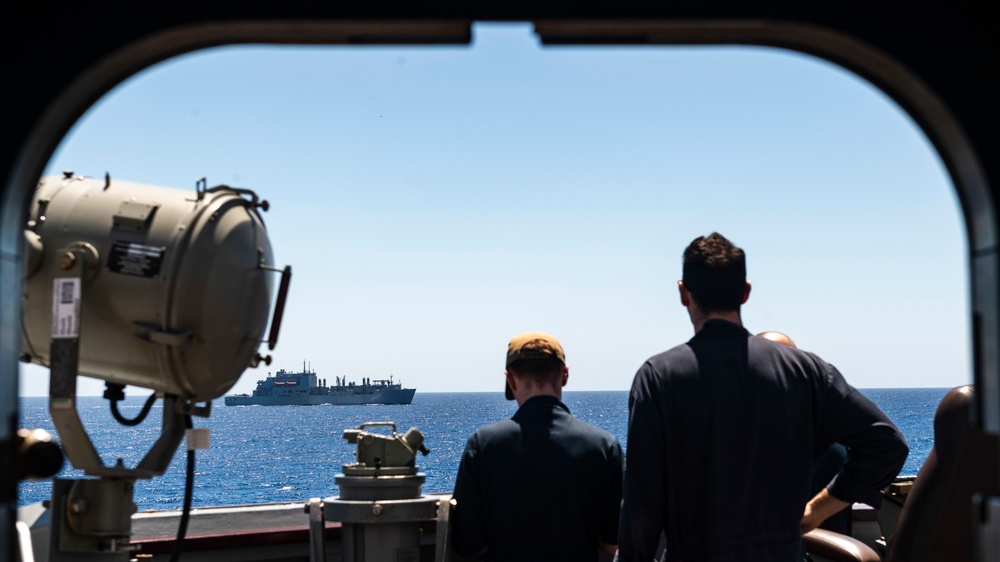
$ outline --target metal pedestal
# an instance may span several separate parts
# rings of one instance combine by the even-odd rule
[[[340,497],[324,499],[324,510],[326,517],[342,523],[343,558],[344,562],[418,562],[421,535],[420,521],[436,517],[438,506],[438,498],[421,497],[420,488],[426,477],[422,472],[415,475],[370,477],[337,475],[336,481],[341,493]]]

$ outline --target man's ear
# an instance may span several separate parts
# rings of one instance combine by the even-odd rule
[[[513,378],[509,372],[506,370],[504,371],[505,379],[505,398],[508,400],[516,400],[516,396],[513,389],[511,385]],[[514,380],[515,384],[515,388],[517,386]]]
[[[517,379],[509,371],[505,370],[504,372],[507,384],[511,389],[512,391],[516,391],[517,387]]]
[[[680,298],[681,304],[685,307],[689,307],[691,299],[690,293],[684,285],[683,281],[678,281],[678,287]]]
[[[751,290],[751,282],[747,281],[742,299],[741,304],[745,304],[747,301],[749,297]]]
[[[568,366],[564,365],[563,370],[561,381],[561,386],[566,386],[568,379]]]

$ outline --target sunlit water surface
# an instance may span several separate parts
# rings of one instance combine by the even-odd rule
[[[211,418],[195,418],[195,426],[211,429],[211,449],[197,452],[194,501],[196,507],[294,501],[339,495],[334,480],[344,463],[353,462],[355,449],[342,438],[343,430],[371,421],[394,421],[401,432],[416,426],[425,436],[425,444],[432,452],[417,459],[420,470],[426,474],[425,493],[450,492],[466,439],[477,427],[509,417],[516,407],[497,393],[417,393],[412,404],[403,406],[253,406],[225,407],[220,399],[213,403]],[[947,389],[867,389],[861,391],[879,405],[905,433],[911,452],[901,474],[916,474],[933,444],[933,413]],[[137,465],[158,435],[162,410],[156,405],[143,425],[132,428],[121,426],[111,418],[106,400],[96,397],[82,397],[79,406],[80,416],[107,465],[121,458],[127,467]],[[563,397],[575,416],[615,434],[626,448],[627,391],[571,392]],[[179,508],[182,504],[185,464],[183,445],[164,476],[136,482],[135,502],[140,510]],[[54,430],[48,414],[46,398],[21,398],[21,427]],[[19,489],[19,506],[47,499],[51,493],[50,482],[24,482]],[[131,397],[120,408],[125,416],[135,416],[145,399]],[[70,478],[82,477],[82,472],[66,467],[59,476]]]

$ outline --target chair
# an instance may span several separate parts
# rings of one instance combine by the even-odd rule
[[[888,562],[970,561],[974,559],[973,494],[999,495],[997,442],[970,423],[974,391],[971,384],[954,388],[948,392],[938,406],[934,421],[934,446],[920,470],[906,499],[888,546]]]
[[[807,553],[814,557],[818,557],[835,562],[881,562],[881,557],[870,547],[864,543],[852,537],[824,529],[819,528],[811,531],[803,536],[803,542]]]

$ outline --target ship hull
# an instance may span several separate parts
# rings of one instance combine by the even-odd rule
[[[367,393],[343,392],[332,392],[328,394],[322,394],[299,396],[225,396],[225,406],[251,405],[282,406],[287,405],[321,405],[325,404],[338,405],[366,405],[370,404],[387,405],[410,404],[415,394],[415,389],[377,389]]]

